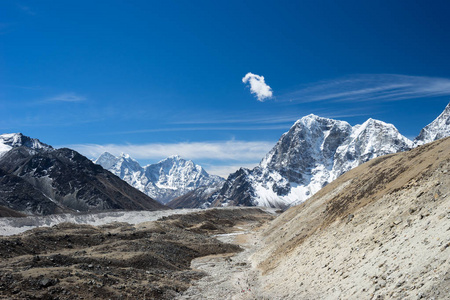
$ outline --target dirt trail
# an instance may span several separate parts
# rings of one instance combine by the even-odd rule
[[[176,299],[263,299],[259,294],[259,271],[252,267],[249,257],[258,249],[260,227],[256,229],[255,225],[240,226],[240,231],[229,234],[217,235],[216,237],[223,242],[237,244],[245,250],[235,254],[207,256],[195,259],[191,263],[191,268],[195,270],[202,271],[208,274],[197,282]]]

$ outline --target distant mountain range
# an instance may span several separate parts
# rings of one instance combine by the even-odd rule
[[[158,200],[162,203],[166,203],[175,198],[185,194],[200,187],[211,186],[221,183],[225,180],[218,176],[208,174],[202,167],[189,160],[186,160],[178,156],[171,156],[155,164],[151,164],[143,167],[135,160],[125,153],[118,157],[106,152],[93,161],[111,172],[154,199]]]
[[[295,123],[287,133],[283,134],[275,146],[262,160],[258,166],[253,169],[242,168],[228,176],[227,180],[222,185],[218,185],[213,189],[201,189],[191,192],[168,203],[168,206],[179,208],[185,207],[234,206],[264,206],[280,208],[285,208],[301,203],[310,197],[323,187],[344,173],[357,166],[372,159],[383,155],[405,151],[418,146],[450,135],[450,103],[438,118],[424,128],[414,142],[401,135],[393,125],[372,119],[368,120],[361,125],[351,126],[346,122],[309,115],[302,118]]]
[[[18,133],[0,135],[0,211],[13,210],[17,212],[26,214],[45,215],[66,212],[79,212],[112,210],[116,209],[125,210],[151,210],[168,209],[166,207],[129,185],[119,178],[75,151],[67,148],[55,149],[50,146]]]
[[[144,167],[126,154],[117,157],[109,153],[103,153],[94,163],[75,151],[68,149],[56,149],[37,140],[18,133],[0,135],[0,215],[41,214],[81,211],[93,211],[114,209],[153,210],[167,208],[153,198],[174,208],[203,208],[218,206],[265,206],[283,209],[303,202],[340,175],[361,164],[379,156],[404,151],[450,135],[450,103],[438,118],[424,128],[416,138],[412,141],[401,135],[393,125],[372,119],[353,127],[346,122],[310,115],[301,118],[283,135],[273,148],[261,161],[259,165],[252,169],[242,168],[228,176],[227,180],[209,174],[201,167],[190,161],[174,156]]]

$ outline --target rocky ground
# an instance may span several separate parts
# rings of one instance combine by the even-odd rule
[[[273,219],[273,215],[259,209],[227,209],[211,210],[185,215],[175,215],[156,221],[132,225],[125,223],[115,223],[101,226],[79,225],[64,223],[49,228],[37,228],[18,235],[4,237],[0,237],[0,299],[172,299],[188,289],[194,281],[200,279],[206,275],[204,271],[190,268],[192,259],[210,255],[228,256],[243,249],[237,245],[220,241],[217,237],[252,227],[257,227],[269,220]]]

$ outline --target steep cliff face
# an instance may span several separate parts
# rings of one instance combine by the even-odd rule
[[[189,160],[185,160],[178,156],[171,156],[157,163],[141,167],[138,162],[133,159],[128,155],[124,154],[119,158],[109,153],[105,152],[94,162],[101,165],[133,186],[151,197],[163,203],[166,203],[175,198],[185,194],[199,187],[214,185],[223,181],[223,179],[217,176],[208,174],[202,167]]]

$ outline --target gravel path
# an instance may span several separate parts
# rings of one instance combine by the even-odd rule
[[[208,256],[195,259],[191,262],[192,269],[199,270],[207,273],[208,275],[199,280],[185,292],[175,299],[264,299],[258,296],[259,287],[258,270],[252,268],[249,258],[254,251],[258,248],[258,232],[249,225],[241,231],[235,233],[215,236],[223,242],[239,244],[244,250],[240,253]]]

